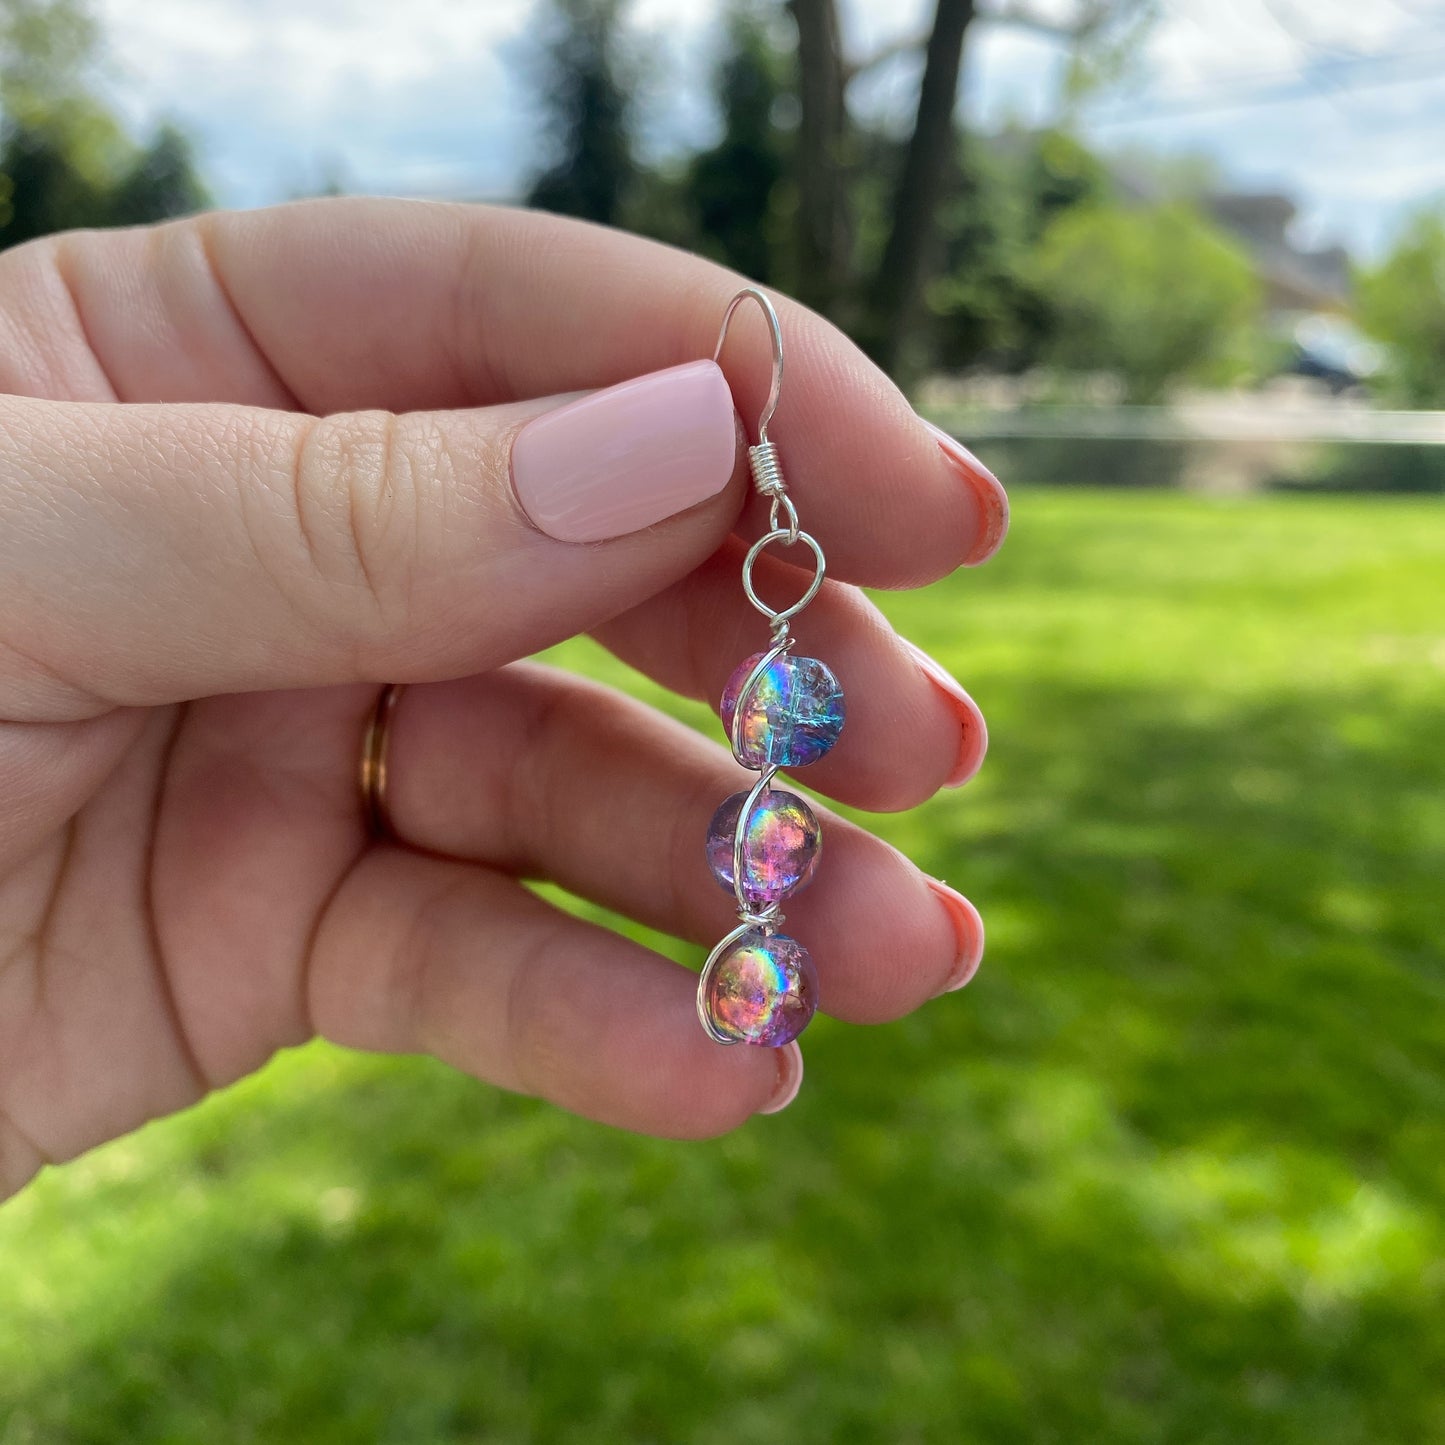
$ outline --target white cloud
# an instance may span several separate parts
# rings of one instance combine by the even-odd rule
[[[112,0],[97,0],[111,49],[110,84],[122,109],[138,126],[167,113],[198,134],[207,168],[227,202],[253,204],[314,183],[322,165],[338,165],[357,188],[500,195],[514,191],[535,159],[531,95],[518,71],[531,34],[534,0]],[[1329,70],[1340,53],[1445,53],[1445,14],[1340,0],[1172,0],[1143,53],[1137,119],[1098,126],[1098,137],[1208,151],[1244,181],[1296,189],[1312,232],[1331,224],[1356,241],[1374,246],[1407,202],[1445,187],[1445,60],[1435,82],[1361,90],[1341,99],[1211,113],[1167,114],[1159,106],[1247,85],[1250,77],[1321,75],[1320,88],[1338,90]],[[974,121],[1044,123],[1056,105],[1061,62],[1058,45],[1021,31],[980,27],[970,44],[967,108]],[[660,72],[677,91],[658,121],[653,148],[706,133],[704,90],[719,0],[634,0],[634,16]],[[933,0],[840,0],[847,43],[860,53],[923,29]],[[907,116],[918,66],[902,60],[871,76],[861,94],[876,113]]]

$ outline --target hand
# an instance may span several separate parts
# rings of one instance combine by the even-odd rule
[[[731,927],[731,903],[705,869],[701,841],[710,813],[740,782],[726,748],[601,687],[517,659],[583,630],[673,690],[710,699],[766,631],[740,594],[738,537],[760,534],[726,388],[709,365],[641,387],[582,427],[511,451],[521,428],[574,394],[709,357],[736,276],[648,242],[538,215],[417,203],[339,200],[47,239],[0,255],[0,1126],[0,1193],[54,1162],[192,1102],[315,1034],[364,1049],[430,1052],[488,1080],[616,1125],[670,1136],[708,1136],[789,1099],[802,1072],[798,1051],[717,1046],[696,1025],[693,975],[636,944],[549,907],[516,880],[541,877],[704,946]],[[801,515],[827,551],[831,578],[806,615],[805,645],[844,679],[850,718],[840,744],[805,781],[864,809],[904,809],[975,770],[986,744],[982,720],[955,683],[928,670],[852,584],[917,587],[993,550],[1007,518],[1001,491],[960,449],[947,453],[887,380],[826,322],[784,303],[788,374],[774,429]],[[823,1008],[859,1022],[897,1017],[972,971],[983,944],[976,913],[861,828],[825,817],[826,854],[815,884],[787,911],[820,965]],[[393,722],[388,796],[400,843],[376,843],[361,823],[356,775],[361,734],[382,681],[410,681]],[[739,313],[722,365],[749,427],[768,389],[767,343],[755,312]],[[763,595],[796,596],[796,572],[772,559],[757,574]]]

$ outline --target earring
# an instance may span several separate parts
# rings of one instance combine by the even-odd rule
[[[768,324],[772,346],[772,382],[748,456],[755,489],[770,502],[769,530],[750,547],[741,568],[745,597],[771,624],[770,647],[744,660],[728,679],[719,708],[737,762],[759,775],[750,789],[732,795],[718,808],[708,829],[706,853],[714,878],[735,897],[740,923],[711,950],[698,980],[697,1013],[704,1029],[715,1041],[780,1047],[798,1036],[816,1012],[818,988],[817,970],[805,946],[782,931],[781,902],[809,884],[819,859],[822,839],[817,817],[803,798],[772,785],[777,771],[813,763],[834,747],[845,721],[845,701],[836,676],[821,660],[793,655],[792,620],[815,598],[825,579],[825,559],[818,541],[802,529],[767,428],[777,408],[783,373],[783,338],[776,311],[765,293],[749,286],[732,298],[725,312],[713,360],[719,360],[734,311],[749,298],[759,303]],[[797,601],[779,610],[759,598],[752,573],[766,548],[800,546],[812,555],[813,577]]]

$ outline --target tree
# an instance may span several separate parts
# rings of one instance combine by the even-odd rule
[[[41,131],[24,131],[8,126],[0,152],[0,246],[12,245],[73,226],[89,224],[98,207],[98,195],[84,176],[80,174],[55,139]]]
[[[727,17],[726,44],[716,72],[715,88],[724,131],[718,143],[692,158],[682,187],[698,228],[698,248],[764,284],[776,280],[772,215],[777,189],[786,171],[786,158],[776,113],[786,89],[780,54],[774,44],[766,16],[756,3],[734,5]]]
[[[194,210],[208,203],[187,141],[174,127],[162,126],[147,147],[138,148],[115,118],[86,88],[98,56],[99,32],[82,0],[0,0],[0,248],[63,229],[150,221]]]
[[[1036,363],[1047,350],[1055,319],[1048,298],[1040,292],[1033,254],[1050,223],[1072,208],[1104,204],[1112,193],[1105,166],[1075,138],[1060,129],[1033,133],[1009,130],[987,140],[967,135],[961,138],[957,163],[958,179],[938,216],[943,256],[938,274],[925,291],[934,360],[946,367],[965,368],[985,361],[994,369],[1016,372]]]
[[[0,107],[7,121],[25,127],[39,127],[60,112],[89,100],[84,81],[98,51],[99,31],[87,5],[81,0],[0,0]]]
[[[1130,401],[1157,401],[1177,378],[1217,381],[1240,368],[1261,293],[1248,259],[1229,238],[1185,204],[1173,203],[1152,208],[1086,207],[1065,211],[1046,230],[1036,260],[1038,286],[1055,313],[1050,358],[1064,370],[1116,372]]]
[[[613,225],[619,221],[639,174],[632,135],[636,68],[624,51],[621,23],[623,0],[550,0],[542,48],[542,94],[547,118],[545,124],[552,155],[549,163],[533,182],[527,194],[528,205]]]
[[[921,359],[915,346],[922,302],[940,261],[939,215],[956,178],[957,116],[966,40],[977,22],[1021,26],[1057,36],[1072,47],[1071,85],[1084,86],[1091,75],[1115,73],[1153,14],[1154,0],[1065,0],[1061,5],[1035,7],[1031,0],[937,0],[933,22],[926,34],[850,64],[839,47],[836,0],[789,0],[799,28],[801,123],[797,165],[801,197],[808,179],[832,174],[848,150],[846,92],[851,80],[902,50],[923,49],[924,62],[913,126],[904,149],[893,192],[885,241],[861,286],[863,307],[854,327],[879,364],[908,380]],[[800,224],[817,229],[812,245],[848,246],[852,232],[846,213],[840,218],[829,212],[821,230],[812,218],[800,215]],[[832,279],[849,273],[849,259],[836,254],[818,257],[815,275]],[[847,205],[840,181],[812,182],[829,206]],[[836,318],[843,303],[841,294],[811,298]]]
[[[867,291],[860,340],[884,369],[912,373],[922,358],[905,357],[903,348],[916,333],[916,320],[938,245],[938,215],[957,144],[954,122],[966,34],[976,15],[974,0],[938,0],[934,24],[927,41],[915,121],[895,191],[886,244]]]
[[[835,316],[849,277],[853,231],[847,195],[848,179],[849,120],[845,102],[846,68],[835,0],[789,0],[798,35],[797,66],[799,101],[799,130],[794,162],[797,203],[795,238],[796,291],[800,299],[824,314]]]
[[[1382,386],[1393,399],[1407,406],[1431,407],[1445,405],[1445,207],[1418,212],[1409,222],[1394,248],[1378,267],[1362,272],[1358,279],[1361,323],[1390,349]]]
[[[162,124],[148,146],[140,151],[126,173],[120,177],[108,201],[109,223],[118,225],[141,224],[158,219],[188,214],[202,209],[210,203],[209,196],[197,173],[192,146],[186,135],[172,124]]]
[[[1075,136],[1062,129],[1049,129],[1032,135],[1026,142],[1020,178],[1023,189],[1028,221],[1027,240],[1037,242],[1052,220],[1066,210],[1080,205],[1101,204],[1108,198],[1111,185],[1104,163]]]
[[[708,251],[756,278],[784,285],[848,330],[905,384],[932,358],[942,316],[948,359],[960,363],[986,349],[1020,366],[1046,326],[1046,310],[1018,270],[1019,253],[1054,213],[1095,194],[1101,170],[1084,149],[1057,133],[1036,154],[1021,217],[1001,226],[993,216],[989,165],[956,122],[966,36],[977,23],[1029,24],[1064,36],[1078,59],[1127,52],[1128,20],[1149,15],[1151,0],[938,0],[930,30],[869,57],[850,59],[844,53],[836,0],[787,0],[798,36],[793,96],[772,38],[767,0],[735,0],[716,83],[722,129],[720,142],[683,163],[644,167],[636,161],[632,140],[637,105],[630,97],[639,70],[623,44],[623,0],[551,0],[542,74],[551,153],[529,196],[532,204],[636,228],[670,242]],[[913,129],[901,140],[851,118],[846,97],[853,80],[893,55],[923,49],[923,75]],[[793,105],[797,129],[778,120]],[[792,247],[778,246],[779,232],[792,230]],[[1044,5],[1062,19],[1043,19]]]
[[[967,137],[961,141],[957,180],[938,217],[941,257],[938,273],[925,291],[933,358],[944,367],[963,369],[985,359],[994,367],[1013,368],[1030,360],[1030,342],[1038,328],[1036,316],[1041,309],[1027,272],[1028,246],[1038,223],[1025,160]]]
[[[101,192],[130,155],[123,129],[87,88],[99,54],[99,31],[84,0],[0,0],[0,143],[12,164],[2,172],[9,180],[9,204],[34,215],[64,217],[79,209],[89,216],[90,194]],[[36,184],[45,188],[40,194],[31,191]],[[23,174],[24,188],[16,181]]]

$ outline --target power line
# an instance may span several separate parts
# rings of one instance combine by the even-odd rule
[[[1322,61],[1310,65],[1304,73],[1297,71],[1239,77],[1171,97],[1142,96],[1092,109],[1085,104],[1084,110],[1090,124],[1108,124],[1175,115],[1218,113],[1323,98],[1315,87],[1318,80],[1340,78],[1348,81],[1331,92],[1335,98],[1366,90],[1445,79],[1445,47],[1427,51],[1395,52]],[[1370,73],[1384,66],[1384,74]]]

